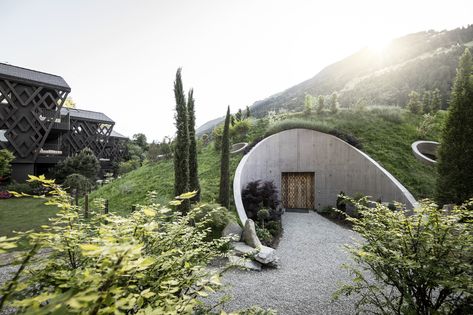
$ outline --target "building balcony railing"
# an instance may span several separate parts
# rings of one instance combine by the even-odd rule
[[[58,156],[63,155],[63,153],[59,144],[44,144],[39,153],[41,155],[46,155],[50,156],[51,155]]]
[[[65,115],[61,115],[60,117],[57,117],[58,113],[54,110],[51,110],[43,109],[39,118],[44,121],[44,120],[53,122],[53,129],[65,130],[69,130],[70,128],[70,119],[69,114]]]

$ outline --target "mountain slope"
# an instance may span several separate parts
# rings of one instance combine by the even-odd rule
[[[326,67],[312,78],[284,91],[257,102],[250,106],[252,114],[258,117],[265,116],[269,111],[294,110],[300,111],[303,106],[304,97],[306,93],[313,95],[323,95],[327,96],[334,92],[339,93],[339,102],[342,107],[349,107],[355,104],[358,100],[363,99],[367,105],[393,105],[404,106],[407,101],[408,94],[413,90],[419,91],[439,89],[441,94],[443,108],[446,108],[459,57],[466,47],[473,47],[473,25],[448,31],[431,31],[415,33],[393,40],[382,53],[366,48],[340,61]],[[198,133],[202,134],[211,131],[222,119],[214,119],[199,128]]]

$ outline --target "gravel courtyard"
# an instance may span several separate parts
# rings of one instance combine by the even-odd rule
[[[225,291],[233,296],[233,300],[226,305],[225,309],[229,311],[256,305],[277,310],[279,314],[354,314],[353,301],[343,297],[339,302],[331,302],[332,293],[337,289],[338,283],[350,280],[350,275],[344,270],[340,269],[341,264],[350,262],[348,255],[343,251],[343,244],[352,243],[357,234],[336,224],[315,213],[310,213],[285,213],[282,219],[284,230],[284,234],[277,249],[277,253],[281,260],[281,268],[277,270],[273,269],[266,269],[261,272],[234,270],[223,276],[223,283],[230,285]]]

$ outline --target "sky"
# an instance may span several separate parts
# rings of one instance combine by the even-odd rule
[[[144,133],[150,142],[175,134],[173,84],[177,68],[182,67],[184,89],[193,88],[198,126],[210,120],[224,115],[228,104],[233,112],[312,77],[326,66],[354,53],[364,47],[378,48],[394,38],[418,31],[451,29],[472,24],[473,0],[427,1],[378,1],[242,0],[25,0],[0,0],[0,28],[2,32],[0,48],[0,61],[62,76],[72,88],[71,96],[79,108],[104,112],[116,122],[114,130],[130,137],[137,133]]]

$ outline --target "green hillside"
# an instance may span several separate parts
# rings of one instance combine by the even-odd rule
[[[147,163],[138,169],[126,174],[121,177],[91,193],[90,197],[91,202],[98,197],[109,200],[109,206],[111,210],[123,213],[129,213],[133,204],[143,203],[149,191],[156,191],[159,201],[165,203],[173,198],[174,178],[173,159],[160,161],[156,163]],[[212,202],[218,199],[218,191],[220,176],[220,153],[215,150],[211,144],[202,149],[198,155],[199,173],[202,195],[202,200],[206,202]],[[231,174],[233,174],[242,155],[231,155]]]
[[[411,34],[395,39],[381,51],[365,48],[337,62],[327,66],[313,77],[307,80],[276,94],[255,102],[250,107],[252,114],[257,117],[263,117],[272,111],[276,112],[287,111],[302,111],[303,107],[305,94],[328,96],[334,92],[338,93],[340,105],[344,107],[351,107],[362,99],[367,105],[391,105],[404,106],[407,102],[409,93],[414,90],[418,92],[439,89],[443,108],[447,108],[452,83],[456,73],[456,69],[460,55],[464,52],[465,47],[472,47],[473,37],[473,24],[466,27],[445,31],[428,31]],[[219,117],[204,124],[198,130],[198,134],[209,133],[215,125],[224,119]]]
[[[362,150],[371,156],[390,172],[418,198],[433,197],[436,176],[436,172],[434,167],[424,165],[415,159],[411,151],[411,143],[422,138],[437,141],[445,112],[441,111],[436,115],[433,123],[420,135],[417,129],[424,119],[422,116],[413,115],[403,109],[388,107],[375,107],[370,109],[361,111],[343,109],[336,114],[325,112],[321,114],[288,113],[254,121],[249,140],[260,139],[264,136],[286,129],[301,127],[323,131],[336,130],[341,133],[350,135],[361,144]],[[173,179],[174,175],[172,159],[152,164],[147,164],[136,170],[129,173],[92,193],[92,198],[100,197],[108,199],[111,209],[120,211],[125,213],[130,211],[131,206],[136,203],[142,203],[148,191],[156,191],[163,203],[173,197]],[[211,202],[217,199],[219,180],[219,155],[211,144],[203,148],[199,156],[199,170],[203,201]],[[231,170],[232,176],[242,155],[232,156]]]

